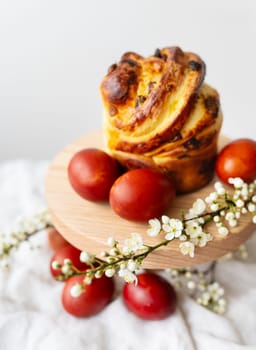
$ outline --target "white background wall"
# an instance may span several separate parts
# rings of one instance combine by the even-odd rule
[[[109,65],[119,58],[123,52],[132,50],[144,55],[152,54],[157,47],[179,45],[185,50],[197,52],[207,62],[207,72],[206,81],[218,89],[221,95],[224,117],[223,132],[233,138],[242,137],[256,137],[256,0],[250,0],[186,0],[126,0],[92,0],[0,0],[0,160],[18,158],[50,159],[61,148],[82,134],[101,127],[101,103],[98,91],[99,84]]]

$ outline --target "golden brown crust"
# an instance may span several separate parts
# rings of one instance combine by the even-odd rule
[[[100,89],[109,126],[114,132],[120,130],[124,137],[119,141],[118,137],[111,137],[116,140],[114,147],[122,150],[140,153],[158,146],[163,143],[168,139],[175,138],[177,132],[185,122],[186,118],[204,78],[205,72],[205,66],[200,57],[192,53],[184,53],[179,47],[170,47],[157,51],[155,55],[145,59],[134,53],[127,53],[123,55],[119,63],[115,65],[103,79]],[[178,104],[177,108],[173,109],[174,113],[166,120],[159,111],[167,107],[170,100],[172,100],[173,104]],[[144,137],[144,132],[157,125],[160,131],[150,139],[150,143],[147,137]],[[131,134],[140,139],[136,141],[134,140],[129,141]],[[179,104],[177,98],[180,93],[184,97]]]
[[[103,80],[100,87],[104,108],[104,130],[106,145],[109,152],[127,168],[148,167],[157,169],[173,177],[178,186],[178,192],[188,192],[205,185],[210,179],[213,173],[212,169],[216,150],[217,139],[222,123],[222,116],[218,92],[203,82],[205,74],[205,64],[199,56],[193,53],[183,51],[178,47],[168,47],[161,50],[157,49],[154,55],[146,58],[132,52],[125,53],[117,64],[112,65]]]

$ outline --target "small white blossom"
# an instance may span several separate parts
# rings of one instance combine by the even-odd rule
[[[177,219],[170,219],[169,221],[168,230],[164,231],[168,233],[165,235],[165,239],[167,240],[171,240],[180,236],[181,236],[183,228],[183,222]]]
[[[137,283],[137,278],[135,274],[127,269],[120,269],[118,273],[120,277],[124,279],[127,283],[131,283],[135,282],[136,285]]]
[[[252,219],[252,221],[255,225],[256,223],[256,215],[254,215]]]
[[[105,271],[105,275],[110,278],[114,276],[115,272],[116,272],[114,268],[109,268]]]
[[[237,177],[238,178],[231,178],[227,181],[231,184],[237,189],[239,189],[243,187],[244,182],[241,178]]]
[[[215,192],[213,192],[209,194],[210,200],[213,202],[217,200],[218,198],[218,194]]]
[[[170,219],[167,215],[163,215],[161,218],[162,222],[162,224],[168,224]]]
[[[89,276],[86,276],[83,281],[85,281],[83,282],[87,285],[90,285],[92,283],[93,277]]]
[[[136,261],[135,261],[131,259],[130,259],[127,264],[127,269],[132,272],[133,272],[137,269],[137,265]]]
[[[195,281],[190,280],[190,281],[187,282],[187,285],[188,289],[194,290],[196,288],[196,284]]]
[[[220,221],[220,216],[216,215],[213,217],[213,221],[217,223],[218,222]]]
[[[53,269],[53,270],[57,270],[61,268],[61,264],[57,261],[53,261],[51,265]]]
[[[110,247],[114,247],[115,246],[117,242],[113,237],[109,237],[107,240],[107,245]]]
[[[150,226],[150,227],[147,231],[147,235],[153,237],[157,236],[160,233],[161,229],[161,225],[160,221],[156,218],[154,219],[150,219],[148,222]]]
[[[187,240],[187,236],[184,234],[183,234],[179,237],[180,241],[186,241]]]
[[[100,256],[103,258],[104,258],[109,254],[105,251],[101,251],[103,252],[100,252]]]
[[[194,249],[195,247],[193,243],[188,241],[180,243],[179,247],[181,252],[183,255],[187,255],[188,254],[192,259],[194,256]]]
[[[236,227],[237,225],[237,220],[233,219],[228,221],[230,227]]]
[[[200,198],[193,203],[192,208],[189,209],[188,213],[186,213],[185,218],[186,219],[192,219],[200,215],[204,212],[206,208],[206,204],[205,201]],[[197,220],[201,219],[203,218],[200,218]]]
[[[248,210],[249,212],[253,212],[256,211],[256,205],[252,203],[249,203],[248,206]]]
[[[70,295],[75,298],[79,297],[84,291],[84,289],[82,285],[78,283],[75,284],[75,285],[71,287],[70,291]]]
[[[131,233],[130,236],[124,242],[123,252],[126,254],[132,253],[137,251],[143,248],[144,248],[144,246],[142,238],[140,234],[136,233]]]
[[[241,190],[241,194],[245,200],[248,198],[249,193],[248,189],[248,185],[246,184],[245,183]]]
[[[216,182],[214,186],[217,193],[217,194],[221,196],[225,194],[226,192],[226,191],[221,182]]]
[[[221,188],[223,188],[223,186],[221,182],[217,181],[216,183],[215,181],[214,187],[216,191]]]
[[[195,215],[200,215],[204,212],[206,208],[206,204],[205,204],[204,200],[203,200],[199,198],[199,199],[196,200],[193,204],[192,209]]]
[[[207,243],[211,240],[212,240],[212,235],[210,234],[204,233],[206,232],[202,232],[199,234],[191,240],[196,246],[202,247],[206,246]]]
[[[81,262],[89,264],[94,262],[95,256],[85,251],[82,251],[80,254],[80,260]]]
[[[211,210],[214,212],[218,210],[219,209],[219,205],[216,203],[214,203],[210,205]]]
[[[234,213],[229,211],[229,212],[226,213],[225,218],[225,219],[229,221],[230,220],[234,219],[235,216]]]
[[[228,235],[229,231],[227,227],[223,226],[220,226],[218,229],[218,233],[223,236],[224,236]]]
[[[212,202],[209,196],[208,195],[205,199],[205,201],[207,204],[211,204]]]
[[[224,295],[224,289],[221,287],[220,287],[219,283],[215,282],[213,283],[208,286],[208,290],[212,299],[215,301],[216,301],[221,297]]]
[[[61,270],[63,274],[67,274],[70,270],[70,266],[68,265],[63,265],[61,268]]]
[[[201,217],[197,219],[198,223],[202,225],[203,224],[205,223],[205,219],[202,217]]]
[[[255,203],[256,203],[256,196],[255,194],[252,198],[252,202]]]
[[[239,208],[242,208],[244,205],[244,201],[240,199],[239,198],[236,202],[236,206]]]
[[[124,262],[121,262],[119,266],[120,266],[120,269],[126,269],[127,265],[127,263],[123,261]]]
[[[110,249],[109,254],[112,256],[117,256],[119,252],[117,248],[114,247]]]
[[[241,213],[238,211],[236,211],[235,214],[235,218],[238,219],[241,217]]]
[[[187,235],[188,235],[192,238],[194,238],[198,236],[198,235],[202,233],[202,228],[198,223],[197,221],[193,220],[194,221],[189,221],[186,225],[185,232],[186,230]]]
[[[96,271],[94,276],[95,276],[96,279],[98,279],[102,277],[103,273],[101,270],[97,270],[99,271]]]
[[[70,265],[68,266],[72,265],[72,261],[69,259],[65,258],[64,261],[64,265]]]

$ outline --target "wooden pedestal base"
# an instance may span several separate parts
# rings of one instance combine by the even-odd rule
[[[70,160],[74,153],[84,148],[94,147],[103,149],[103,142],[101,132],[97,132],[85,136],[75,141],[62,150],[53,160],[49,168],[46,180],[46,196],[49,209],[52,216],[53,223],[58,231],[63,235],[65,239],[78,248],[96,254],[108,249],[106,242],[108,237],[113,237],[118,240],[121,244],[131,232],[137,232],[141,234],[146,245],[154,245],[163,240],[164,236],[153,238],[146,236],[146,231],[148,227],[147,223],[136,223],[122,219],[113,212],[108,203],[100,204],[87,201],[79,197],[70,186],[67,175],[67,167]],[[206,247],[202,248],[196,248],[194,258],[182,255],[179,250],[179,242],[171,242],[168,246],[163,247],[149,255],[143,263],[143,267],[152,269],[177,268],[196,265],[215,260],[239,247],[242,243],[248,239],[253,229],[253,225],[250,220],[246,215],[240,218],[239,226],[231,230],[231,233],[225,237],[218,235],[215,225],[211,223],[208,227],[208,231],[214,235],[214,240],[208,243]],[[185,210],[191,207],[194,201],[198,198],[205,198],[209,193],[213,191],[213,182],[199,191],[189,194],[177,197],[168,213],[169,217],[180,218],[181,209]],[[220,149],[228,140],[221,136],[220,141]]]

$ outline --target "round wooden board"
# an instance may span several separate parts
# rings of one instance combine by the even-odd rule
[[[152,238],[147,236],[146,231],[148,227],[147,223],[138,223],[125,220],[121,218],[112,211],[108,203],[95,203],[85,200],[78,196],[70,186],[67,175],[67,167],[70,160],[74,153],[81,149],[91,147],[104,148],[101,131],[84,136],[70,144],[57,155],[53,160],[50,166],[46,179],[46,198],[53,222],[58,231],[63,235],[65,239],[78,248],[96,254],[108,249],[106,242],[108,237],[115,237],[121,244],[128,235],[132,232],[137,232],[141,234],[146,245],[154,245],[164,239],[162,235]],[[144,260],[143,267],[153,269],[176,268],[186,267],[205,263],[219,258],[227,253],[236,249],[249,237],[253,229],[253,225],[250,219],[246,215],[240,218],[239,226],[233,229],[231,233],[225,237],[219,236],[214,224],[208,225],[208,231],[214,235],[214,239],[203,248],[196,247],[194,258],[182,255],[179,250],[179,242],[173,241],[167,247],[162,247],[151,254]],[[205,198],[213,189],[213,182],[196,192],[186,195],[178,196],[167,214],[172,217],[176,218],[180,218],[181,210],[190,208],[196,198]],[[220,137],[219,148],[223,147],[229,140],[224,137]]]

